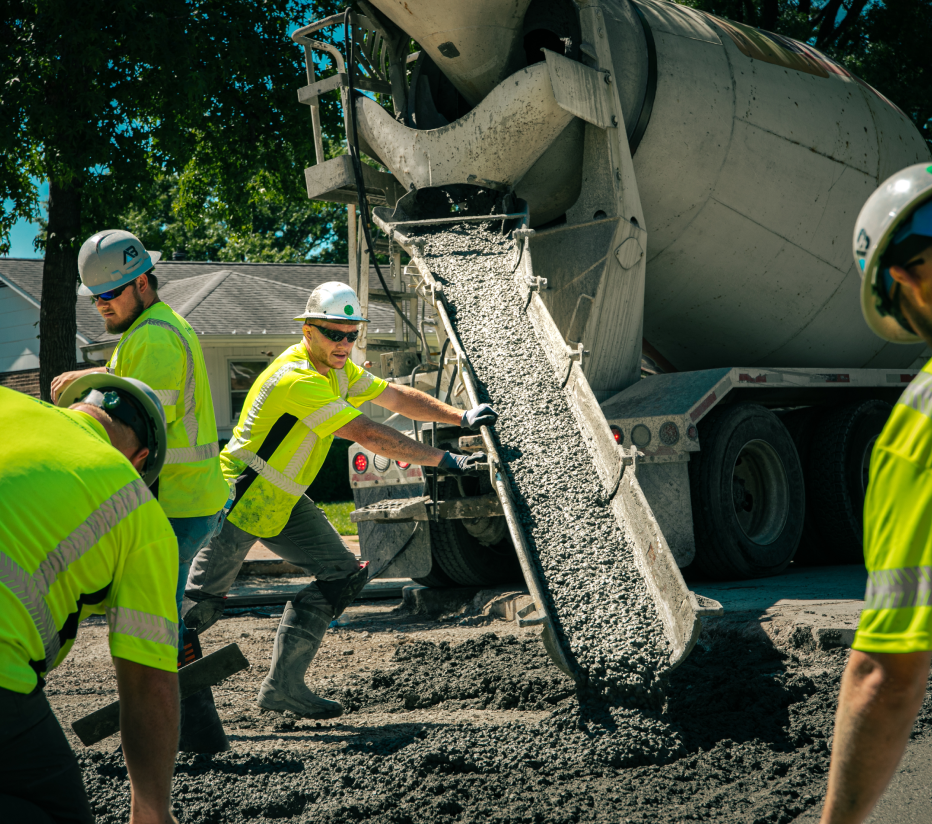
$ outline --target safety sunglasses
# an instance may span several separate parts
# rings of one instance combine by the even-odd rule
[[[113,290],[100,293],[97,295],[89,297],[95,306],[99,300],[108,301],[115,299],[127,288],[134,282],[131,281]]]
[[[359,331],[341,332],[333,330],[313,324],[307,324],[316,328],[328,339],[333,342],[339,343],[345,339],[352,343],[358,339],[359,335]]]

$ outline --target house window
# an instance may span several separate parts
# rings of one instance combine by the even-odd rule
[[[231,413],[231,420],[234,424],[238,422],[241,411],[249,390],[256,379],[268,364],[268,360],[238,360],[229,362]]]

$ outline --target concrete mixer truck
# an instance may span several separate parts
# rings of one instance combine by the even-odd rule
[[[860,561],[861,509],[872,446],[899,394],[930,354],[923,347],[886,344],[871,333],[859,314],[859,275],[852,263],[851,236],[858,209],[877,185],[897,169],[929,158],[929,150],[912,122],[890,100],[809,45],[661,0],[358,0],[355,12],[315,23],[292,36],[305,47],[308,84],[297,95],[311,109],[318,163],[305,171],[309,197],[354,205],[362,194],[383,211],[388,233],[426,214],[412,207],[439,190],[453,203],[462,191],[489,193],[526,215],[515,242],[534,266],[528,277],[589,386],[679,568],[706,576],[746,578],[777,574],[789,564]],[[395,559],[383,574],[410,576],[429,584],[492,584],[516,574],[513,550],[493,495],[423,506],[426,479],[418,467],[402,467],[353,444],[349,460],[364,557]],[[365,231],[352,225],[351,277],[366,301],[390,301],[410,320],[426,294],[416,266],[403,267],[400,247],[390,248],[392,285],[368,290]],[[457,397],[462,379],[450,358],[431,364],[423,328],[381,361],[394,378]],[[320,95],[339,88],[349,137],[377,164],[354,170],[349,155],[325,160],[318,107]],[[457,431],[424,433],[416,434],[469,449],[472,441]],[[318,79],[314,53],[329,55],[333,71]],[[345,24],[347,35],[321,42],[314,33]]]

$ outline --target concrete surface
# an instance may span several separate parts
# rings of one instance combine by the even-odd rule
[[[726,614],[720,619],[703,619],[710,629],[719,621],[756,623],[778,645],[790,644],[796,647],[828,648],[851,645],[863,603],[867,577],[866,569],[860,565],[824,567],[790,567],[786,574],[766,579],[726,582],[694,582],[689,585],[696,593],[720,601]]]
[[[910,743],[893,779],[866,824],[932,824],[932,739],[924,738]],[[821,810],[820,804],[816,809],[794,819],[793,824],[818,824]]]

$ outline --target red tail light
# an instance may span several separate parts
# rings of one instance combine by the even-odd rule
[[[362,453],[357,453],[353,459],[353,466],[357,473],[362,474],[365,472],[368,467],[368,458]]]
[[[617,444],[623,444],[624,440],[623,432],[619,427],[615,425],[611,425],[610,428],[611,431]]]
[[[396,461],[397,466],[401,469],[405,470],[410,467],[411,464],[408,462]]]

